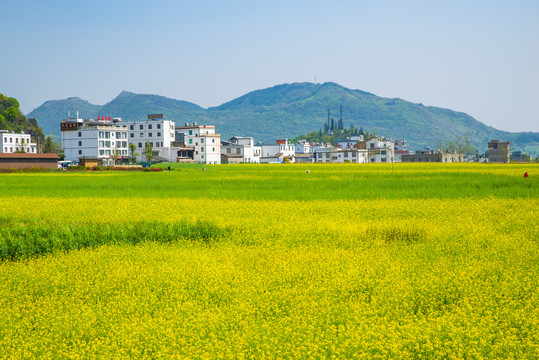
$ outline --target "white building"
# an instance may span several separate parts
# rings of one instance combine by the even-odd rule
[[[319,163],[367,163],[368,161],[367,150],[355,148],[356,149],[340,149],[336,147],[319,147],[314,154],[314,162]]]
[[[405,144],[405,140],[392,140],[392,141],[394,145],[394,162],[402,162],[402,155],[409,155],[410,153],[406,148]]]
[[[129,143],[135,144],[138,154],[137,161],[142,161],[147,159],[143,154],[147,143],[151,144],[153,148],[154,159],[156,157],[160,160],[171,162],[176,162],[176,152],[172,148],[172,144],[175,140],[175,125],[173,121],[160,118],[153,117],[153,115],[148,115],[149,120],[135,121],[128,121],[124,123],[128,128],[128,136]]]
[[[364,141],[364,139],[363,135],[359,135],[357,136],[353,136],[349,137],[344,140],[341,140],[337,142],[337,147],[341,149],[351,149],[358,148],[358,143]]]
[[[311,144],[305,140],[299,140],[295,145],[295,153],[298,154],[307,154],[311,153]]]
[[[375,137],[370,140],[366,142],[368,154],[368,161],[371,163],[375,163],[394,162],[394,143],[390,140],[385,140]]]
[[[176,127],[176,141],[182,142],[186,148],[193,148],[193,160],[198,163],[207,164],[221,164],[220,134],[215,133],[215,126],[211,125],[197,125],[196,123],[190,124],[186,123],[185,126]]]
[[[284,140],[277,140],[275,144],[261,145],[261,157],[273,157],[277,156],[278,157],[281,153],[285,157],[293,157],[295,154],[295,146],[289,143],[287,138]]]
[[[30,134],[21,133],[17,133],[11,132],[7,130],[0,130],[0,153],[13,153],[18,152],[33,153],[37,153],[37,147],[36,143],[32,143]]]
[[[65,160],[72,161],[77,161],[82,157],[93,157],[99,160],[110,159],[116,157],[120,159],[128,157],[128,136],[127,125],[121,122],[122,119],[99,116],[97,120],[91,119],[80,119],[77,114],[77,118],[64,120],[61,123],[61,136],[62,146],[64,150]]]
[[[261,146],[255,146],[253,137],[233,137],[226,141],[221,141],[221,163],[260,163],[260,158],[262,150]]]

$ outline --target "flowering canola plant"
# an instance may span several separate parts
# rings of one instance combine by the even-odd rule
[[[478,359],[537,358],[539,354],[538,238],[539,240],[537,182],[532,175],[539,167],[526,167],[532,176],[525,180],[516,176],[523,168],[513,166],[449,165],[396,166],[395,172],[381,166],[309,165],[310,175],[299,164],[279,167],[246,165],[208,167],[204,174],[194,167],[174,167],[174,171],[158,173],[4,174],[0,179],[4,194],[0,199],[0,350],[3,358],[166,358],[361,358],[419,358]]]

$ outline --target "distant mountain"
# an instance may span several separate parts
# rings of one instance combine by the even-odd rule
[[[201,124],[215,124],[223,139],[233,136],[252,136],[259,141],[270,142],[286,137],[290,138],[322,128],[327,120],[328,106],[331,116],[337,121],[340,117],[340,108],[342,104],[345,127],[352,125],[396,139],[405,139],[409,149],[418,149],[428,145],[432,147],[440,140],[445,142],[454,140],[458,136],[468,136],[473,144],[481,151],[486,150],[486,143],[493,138],[512,142],[512,149],[522,149],[530,153],[539,153],[539,132],[516,133],[501,131],[481,123],[465,113],[413,103],[397,98],[383,98],[361,90],[352,90],[334,83],[315,84],[311,83],[295,83],[280,85],[252,92],[219,106],[206,109],[185,101],[175,100],[155,95],[141,95],[124,91],[112,101],[100,107],[77,98],[47,102],[27,115],[36,118],[46,132],[53,128],[52,134],[59,134],[59,122],[67,116],[67,111],[79,110],[81,117],[94,117],[98,115],[117,116],[127,120],[145,119],[148,113],[163,113],[166,118],[173,119],[179,125],[195,121]]]
[[[35,118],[38,122],[46,135],[52,134],[59,137],[60,133],[60,122],[68,117],[68,112],[71,112],[71,117],[75,117],[77,111],[79,111],[79,116],[82,118],[95,118],[101,106],[90,104],[89,102],[78,97],[69,97],[71,98],[60,100],[51,100],[47,101],[27,115],[30,118]]]

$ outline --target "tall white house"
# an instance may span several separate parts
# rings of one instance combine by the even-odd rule
[[[128,157],[128,136],[127,125],[118,118],[111,119],[111,117],[99,116],[97,120],[91,119],[80,119],[77,114],[76,118],[69,118],[61,122],[61,136],[62,146],[64,150],[65,160],[73,161],[77,161],[82,157],[92,157],[100,160],[117,158],[119,159]]]
[[[260,163],[261,147],[255,145],[253,137],[233,137],[226,141],[221,141],[221,163]]]
[[[295,154],[295,145],[288,142],[288,138],[283,140],[277,140],[275,144],[265,144],[261,146],[262,153],[262,157],[273,157],[277,155],[281,155],[285,157],[293,157]]]
[[[175,140],[175,123],[171,120],[164,120],[161,114],[155,115],[148,115],[148,120],[136,121],[129,121],[125,122],[128,130],[128,142],[135,144],[138,154],[137,161],[147,160],[143,153],[148,142],[152,145],[154,155],[160,158],[164,161],[176,162],[176,153],[171,150],[172,144]]]
[[[36,143],[32,143],[30,134],[20,133],[11,132],[7,130],[0,130],[0,153],[13,153],[18,152],[33,153],[37,153],[37,147]]]
[[[365,143],[367,148],[369,162],[374,163],[394,162],[394,143],[390,140],[386,140],[375,137]]]
[[[295,153],[298,154],[307,154],[311,153],[311,144],[305,140],[299,140],[295,145]]]
[[[215,133],[215,126],[211,125],[197,125],[196,123],[190,124],[186,123],[185,126],[177,126],[176,129],[177,141],[181,138],[179,142],[183,143],[185,147],[193,149],[193,160],[198,163],[205,164],[221,164],[220,135],[221,134]]]

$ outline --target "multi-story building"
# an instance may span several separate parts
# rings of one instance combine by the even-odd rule
[[[394,162],[401,162],[402,160],[402,155],[407,155],[411,153],[406,149],[405,142],[405,140],[392,140],[392,141],[394,145]]]
[[[366,149],[359,148],[357,147],[353,149],[349,148],[341,149],[337,147],[327,147],[323,148],[318,148],[314,154],[314,162],[319,163],[368,163],[368,153]]]
[[[295,153],[298,154],[310,154],[311,152],[311,144],[305,140],[299,140],[295,145]]]
[[[37,153],[37,147],[36,143],[32,143],[31,136],[30,134],[20,133],[11,132],[7,130],[0,130],[0,153],[13,153],[18,152],[33,153]]]
[[[69,118],[61,122],[61,136],[62,146],[64,150],[65,160],[74,161],[78,161],[80,157],[91,158],[96,158],[100,160],[116,158],[120,160],[128,157],[128,136],[127,125],[121,122],[120,118],[111,119],[111,117],[99,116],[97,120],[91,119],[80,119],[77,114],[76,118]]]
[[[464,162],[464,155],[459,153],[443,153],[439,151],[427,150],[420,150],[413,154],[403,154],[401,157],[401,162],[440,162],[438,163],[447,162]]]
[[[261,147],[254,144],[254,139],[251,137],[233,137],[226,141],[221,141],[221,163],[225,164],[230,163],[260,163]]]
[[[390,140],[385,140],[375,137],[370,140],[366,142],[366,146],[368,153],[368,161],[372,163],[379,163],[390,162],[394,161],[394,143]]]
[[[339,140],[337,143],[337,147],[341,149],[348,149],[361,148],[361,144],[364,140],[364,136],[362,135],[356,135],[358,136],[353,136],[349,137],[344,140]]]
[[[295,154],[295,146],[288,142],[288,138],[283,140],[277,140],[275,144],[267,144],[261,145],[261,152],[262,150],[261,157],[273,157],[280,154],[285,157],[293,157]]]
[[[181,148],[193,149],[193,160],[198,163],[209,164],[221,164],[220,135],[221,134],[215,133],[215,126],[211,125],[197,125],[196,123],[190,124],[186,123],[185,126],[176,127],[176,141],[180,143],[183,147]]]
[[[138,154],[137,161],[147,160],[143,153],[148,142],[152,145],[154,158],[165,161],[176,162],[177,155],[173,148],[172,144],[175,140],[175,125],[173,121],[163,119],[162,114],[148,115],[148,120],[136,121],[128,121],[124,123],[128,128],[128,135],[129,143],[135,144]]]
[[[498,140],[491,140],[488,144],[488,158],[489,163],[510,163],[510,142],[501,142]]]

